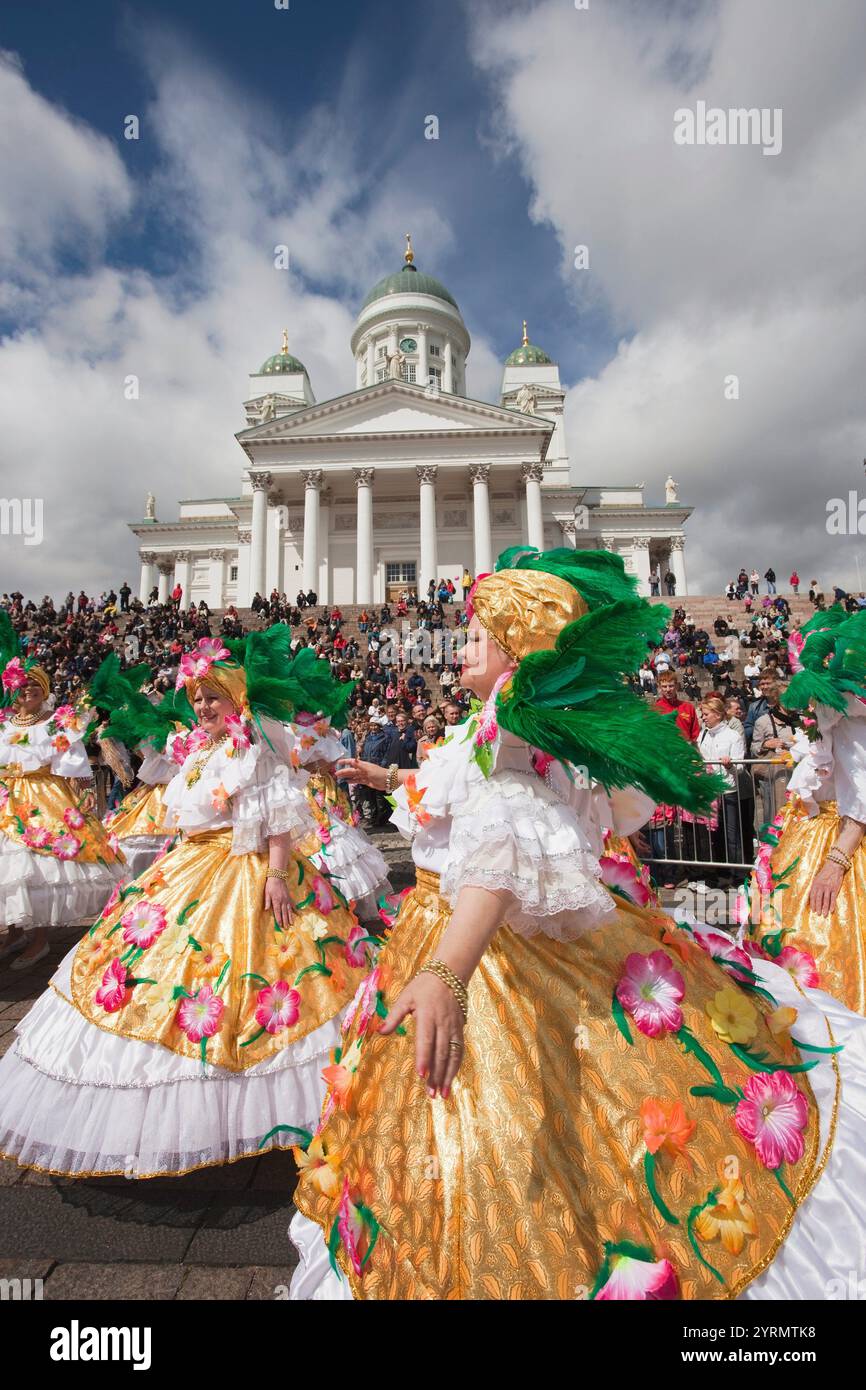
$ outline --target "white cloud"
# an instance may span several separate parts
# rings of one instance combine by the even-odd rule
[[[422,228],[428,264],[453,237],[450,227],[427,196],[401,194],[395,174],[383,178],[371,200],[369,168],[356,151],[351,110],[337,97],[333,111],[312,111],[306,124],[286,132],[273,113],[164,34],[150,30],[134,44],[153,81],[154,99],[140,114],[142,139],[157,146],[156,174],[133,186],[113,145],[34,92],[12,60],[0,67],[0,112],[9,116],[1,159],[13,197],[4,197],[0,233],[13,277],[0,307],[23,327],[0,345],[0,419],[3,423],[4,494],[43,497],[45,540],[41,547],[25,547],[22,538],[0,536],[0,587],[61,594],[71,585],[97,591],[126,577],[136,584],[137,545],[123,523],[142,514],[145,491],[155,492],[161,517],[173,520],[178,496],[235,494],[245,460],[232,435],[242,427],[246,378],[278,344],[286,324],[292,349],[306,364],[319,400],[352,388],[355,379],[349,344],[357,293],[382,273],[382,247],[398,260],[404,226]],[[114,267],[105,243],[133,226],[123,220],[133,208],[142,225],[173,223],[178,265],[160,274]],[[489,351],[482,342],[472,357],[485,384],[490,378]],[[77,271],[57,272],[74,228]],[[287,243],[292,270],[274,269],[274,246]],[[140,380],[140,399],[126,400],[123,380],[132,373]]]
[[[866,10],[859,0],[767,0],[660,6],[622,1],[580,11],[544,0],[521,11],[473,6],[475,55],[497,94],[502,143],[518,157],[532,189],[531,215],[552,225],[561,243],[561,270],[576,309],[603,301],[623,342],[607,369],[568,394],[569,435],[577,478],[588,482],[648,480],[656,497],[672,468],[685,500],[698,508],[689,528],[693,588],[716,589],[740,563],[816,569],[824,581],[856,582],[855,540],[830,540],[824,528],[825,500],[864,483],[859,461],[865,450],[863,227],[866,223],[866,71]],[[673,144],[673,112],[701,98],[711,105],[783,108],[783,153],[768,159],[755,147],[685,148]],[[572,270],[572,248],[580,242],[590,245],[591,273]],[[720,382],[727,372],[741,377],[740,401],[724,401]]]
[[[19,57],[13,53],[0,51],[0,266],[7,275],[22,272],[26,280],[38,264],[44,267],[52,253],[83,240],[92,248],[100,245],[113,219],[129,211],[133,192],[121,161],[111,142],[37,94],[28,83]]]

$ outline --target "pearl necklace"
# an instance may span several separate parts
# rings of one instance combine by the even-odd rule
[[[18,726],[30,726],[40,721],[43,717],[41,709],[34,714],[16,714],[12,716],[11,722]]]
[[[185,780],[188,788],[193,787],[201,779],[203,768],[210,758],[227,739],[229,735],[225,733],[215,740],[211,739],[209,744],[196,759]]]

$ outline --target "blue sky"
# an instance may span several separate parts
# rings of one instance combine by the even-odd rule
[[[669,472],[691,507],[686,561],[694,591],[718,592],[742,564],[854,586],[862,535],[828,536],[827,503],[863,486],[866,422],[862,366],[866,356],[866,4],[848,0],[594,0],[581,12],[571,0],[442,0],[426,5],[367,0],[295,0],[282,12],[268,0],[120,4],[6,0],[0,15],[0,451],[5,478],[45,499],[45,544],[27,550],[15,537],[0,537],[0,587],[104,587],[138,567],[126,520],[140,517],[148,487],[164,520],[176,517],[176,498],[236,493],[242,462],[236,441],[249,372],[278,347],[284,325],[320,400],[352,388],[351,326],[367,288],[401,262],[404,231],[412,231],[419,266],[440,278],[459,301],[472,338],[469,392],[494,400],[504,358],[519,340],[521,321],[561,366],[573,478],[581,483],[646,484],[647,502],[660,503]],[[697,103],[782,110],[785,138],[776,158],[750,146],[682,147],[673,140],[674,112]],[[289,245],[291,273],[274,271],[273,249]],[[121,139],[123,118],[138,115],[141,139]],[[589,245],[590,269],[574,269],[573,247]],[[424,140],[424,118],[439,118],[440,140]],[[123,393],[130,374],[141,384],[134,401]]]

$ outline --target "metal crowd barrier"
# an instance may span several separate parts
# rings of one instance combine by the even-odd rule
[[[772,821],[785,804],[787,785],[793,768],[789,759],[751,758],[732,763],[728,769],[717,763],[707,762],[707,769],[728,774],[735,784],[731,791],[716,801],[709,817],[695,817],[679,808],[658,808],[644,832],[651,845],[651,854],[645,857],[651,868],[658,865],[656,877],[671,881],[681,878],[683,869],[716,871],[723,876],[744,880],[753,865],[758,844],[758,833],[765,824]]]

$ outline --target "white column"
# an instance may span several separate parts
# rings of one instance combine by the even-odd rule
[[[428,386],[429,378],[428,337],[428,329],[426,324],[417,326],[418,355],[417,384],[424,387]],[[419,583],[419,597],[421,588]]]
[[[330,542],[332,493],[330,488],[323,488],[320,497],[319,532],[319,570],[317,591],[320,603],[327,604],[333,601],[330,576]]]
[[[168,603],[171,587],[171,577],[173,570],[173,557],[162,557],[158,562],[159,575],[158,588],[158,601],[162,604]]]
[[[526,488],[527,543],[542,552],[545,547],[541,484],[543,473],[543,466],[540,462],[524,463],[520,471]]]
[[[145,605],[155,582],[155,561],[156,557],[154,552],[140,552],[141,568],[139,599]]]
[[[436,465],[416,465],[416,472],[419,482],[420,504],[420,562],[418,575],[417,590],[419,598],[426,596],[429,583],[431,579],[438,583],[436,504],[435,486],[438,470]]]
[[[217,548],[209,551],[209,586],[207,598],[207,604],[212,610],[225,607],[223,591],[225,550]]]
[[[390,324],[388,327],[388,355],[391,356],[398,351],[398,324]]]
[[[267,492],[272,482],[272,474],[265,472],[250,474],[253,491],[252,518],[252,534],[248,602],[251,602],[256,593],[264,594],[266,579],[267,523]]]
[[[180,603],[180,611],[189,608],[190,596],[190,552],[180,551],[175,554],[175,571],[174,578],[176,584],[180,584],[182,591]]]
[[[645,536],[635,536],[633,542],[633,555],[634,569],[639,585],[638,592],[643,596],[650,596],[650,572],[649,537]]]
[[[371,468],[352,468],[357,490],[356,516],[357,520],[356,585],[356,603],[366,605],[373,604],[373,532],[372,487],[375,470]]]
[[[318,578],[318,567],[319,503],[323,477],[323,469],[301,470],[301,477],[305,485],[304,503],[303,576],[303,587],[305,592],[312,590],[317,592]]]
[[[266,549],[265,586],[268,596],[275,587],[279,592],[282,588],[281,577],[282,541],[280,526],[280,507],[275,505],[269,505],[266,518]]]
[[[684,551],[685,537],[681,534],[671,536],[670,542],[671,550],[671,569],[676,579],[676,590],[677,596],[686,596],[688,591],[684,558]]]
[[[475,576],[492,571],[493,565],[488,482],[490,471],[490,464],[470,465],[470,476],[473,487],[474,566]]]
[[[375,385],[375,343],[372,336],[367,339],[366,348],[367,378],[367,386]]]
[[[238,569],[238,575],[236,587],[236,604],[248,606],[251,601],[250,577],[251,571],[251,529],[246,527],[239,527],[237,535],[238,547],[237,559]]]
[[[449,341],[445,343],[444,354],[444,366],[443,387],[446,392],[454,393],[454,373],[453,352],[451,342]]]

